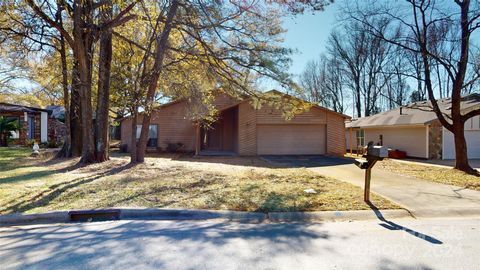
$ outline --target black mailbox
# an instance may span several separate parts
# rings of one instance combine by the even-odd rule
[[[360,159],[355,159],[355,165],[361,169],[367,169],[369,164],[368,165],[368,161]]]

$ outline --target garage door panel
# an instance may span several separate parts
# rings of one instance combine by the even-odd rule
[[[465,137],[467,144],[467,153],[469,159],[480,159],[480,130],[465,130]],[[454,137],[452,133],[444,128],[443,145],[444,143],[443,154],[443,159],[455,159],[455,152]]]
[[[325,125],[287,125],[257,125],[257,153],[260,155],[290,155],[313,154],[325,154],[325,143],[326,129]]]

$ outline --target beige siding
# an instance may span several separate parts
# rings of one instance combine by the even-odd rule
[[[351,132],[349,128],[345,129],[345,134],[346,148],[349,152],[351,147],[353,151],[356,151],[358,146],[357,145],[357,140],[356,131],[359,129],[352,129]]]
[[[228,96],[230,95],[224,94],[223,93],[217,95],[215,100],[213,103],[213,104],[216,108],[216,109],[220,111],[224,109],[232,106],[242,101],[232,97]]]
[[[186,103],[181,102],[169,106],[163,107],[159,110],[154,112],[152,117],[151,124],[154,125],[158,125],[158,146],[164,150],[167,146],[168,143],[182,143],[186,146],[182,150],[189,151],[194,151],[195,135],[195,128],[191,121],[186,118],[187,111],[186,110]],[[130,150],[131,126],[131,119],[128,118],[122,121],[121,132],[122,144],[127,144]],[[137,123],[141,124],[143,119],[141,115],[138,118]]]
[[[426,127],[422,126],[418,127],[393,127],[373,128],[369,128],[365,129],[365,143],[372,141],[376,144],[379,142],[379,136],[383,134],[383,145],[394,150],[396,149],[407,152],[407,155],[412,157],[427,158],[427,142]]]
[[[257,150],[259,155],[312,155],[325,154],[325,139],[326,133],[324,124],[315,125],[309,124],[285,124],[265,125],[257,125]]]
[[[186,146],[181,150],[190,151],[195,151],[195,127],[191,121],[187,117],[187,105],[184,101],[176,104],[162,108],[155,113],[152,119],[152,124],[158,124],[158,134],[159,132],[158,145],[163,149],[165,149],[168,143],[182,143]]]
[[[296,124],[326,124],[326,117],[327,111],[316,107],[312,107],[309,111],[303,113],[295,116],[293,119],[286,121],[282,115],[281,111],[276,109],[269,106],[264,106],[257,111],[257,124],[290,124],[288,123]]]
[[[346,148],[345,143],[345,124],[344,119],[342,116],[332,113],[327,113],[327,135],[326,142],[327,148],[326,150],[327,154],[338,155],[344,155]]]
[[[128,150],[130,150],[131,134],[131,125],[132,119],[130,118],[125,118],[121,123],[121,143],[124,144],[128,145]]]
[[[257,144],[256,131],[256,112],[248,102],[244,102],[239,105],[238,128],[239,133],[238,152],[241,155],[256,155]]]

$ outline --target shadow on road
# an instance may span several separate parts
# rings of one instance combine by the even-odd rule
[[[112,265],[126,265],[137,259],[140,263],[144,260],[135,257],[139,254],[148,254],[154,257],[145,258],[150,261],[155,260],[155,269],[166,269],[165,264],[169,264],[176,258],[170,258],[166,250],[175,247],[175,254],[189,255],[196,257],[209,258],[217,254],[219,249],[226,248],[232,248],[232,244],[240,240],[255,239],[255,247],[248,247],[254,250],[263,250],[257,254],[251,254],[245,260],[251,261],[256,260],[260,261],[270,257],[296,252],[303,253],[310,249],[313,241],[320,239],[328,240],[332,237],[326,232],[312,229],[310,225],[300,224],[260,224],[216,223],[189,222],[163,223],[145,221],[147,222],[118,222],[75,224],[56,226],[12,227],[7,230],[0,230],[0,260],[4,266],[17,262],[21,262],[20,268],[52,269],[52,264],[58,269],[73,263],[86,269],[111,268]],[[42,254],[35,260],[31,260],[34,254]],[[163,242],[167,245],[157,245]],[[182,243],[179,246],[172,243]],[[341,238],[347,239],[348,235]],[[49,251],[43,254],[45,250]]]
[[[380,210],[374,205],[370,202],[368,203],[367,203],[374,212],[379,220],[380,220],[385,223],[380,223],[379,225],[387,229],[392,230],[401,230],[406,232],[416,237],[426,241],[433,244],[443,244],[443,242],[433,237],[416,231],[400,225],[389,220],[385,219]]]

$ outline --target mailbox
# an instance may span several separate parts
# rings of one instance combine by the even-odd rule
[[[388,150],[386,147],[382,146],[369,146],[367,149],[367,156],[377,157],[380,158],[384,158],[388,157]]]
[[[367,169],[368,167],[368,161],[360,159],[355,159],[355,165],[361,169]]]
[[[385,158],[388,157],[388,148],[381,146],[374,146],[372,141],[367,145],[367,153],[363,156],[367,160],[361,159],[356,159],[354,164],[361,169],[365,169],[365,178],[364,199],[365,202],[370,202],[369,198],[370,192],[371,171],[376,162]]]

